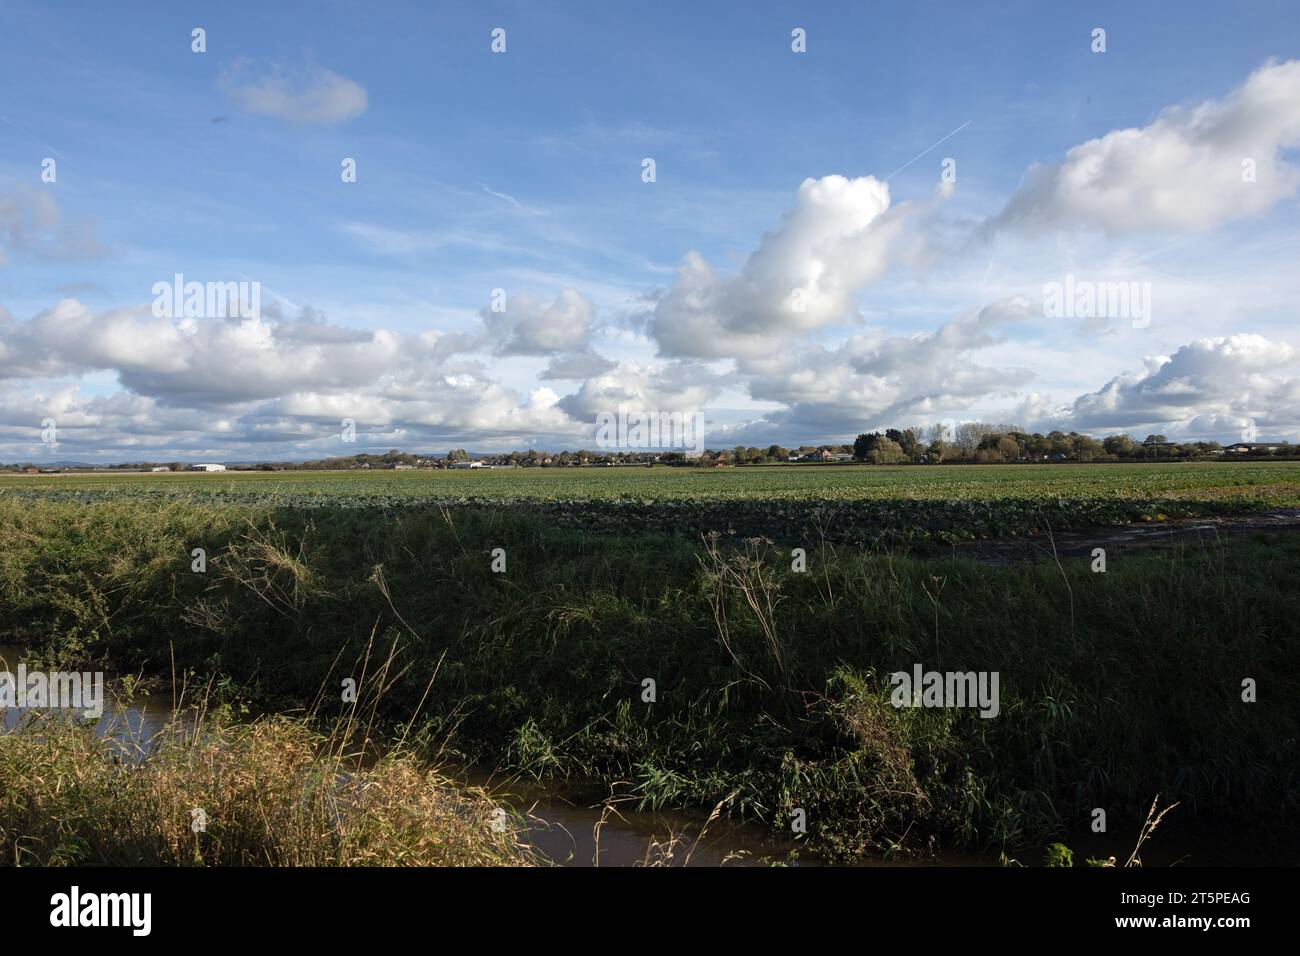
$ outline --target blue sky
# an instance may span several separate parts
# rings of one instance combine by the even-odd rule
[[[712,445],[846,441],[868,427],[985,419],[1104,433],[1148,430],[1231,441],[1248,428],[1267,438],[1300,438],[1295,322],[1300,21],[1286,4],[999,4],[995,11],[964,4],[436,4],[42,4],[6,1],[0,9],[0,460],[305,457],[396,446],[415,449],[587,446],[603,409],[706,410]],[[259,281],[263,314],[247,320],[153,316],[151,287],[181,272],[189,281]],[[1045,283],[1148,283],[1151,315],[1044,316]],[[813,295],[808,312],[782,311],[794,287]],[[340,419],[358,421],[358,445],[339,446]],[[59,423],[58,450],[39,440],[45,418]],[[343,158],[356,159],[357,182],[340,181]],[[490,51],[492,29],[506,30],[506,52]],[[807,52],[791,51],[792,29],[806,30]],[[191,51],[193,28],[206,30],[206,53]],[[489,311],[494,288],[507,293],[505,313]],[[1242,184],[1238,164],[1256,162],[1257,180]],[[942,160],[955,159],[955,182],[941,182]],[[56,181],[41,181],[44,159],[56,160]],[[641,180],[644,158],[655,159],[655,182]],[[1106,30],[1106,51],[1092,50],[1096,27]]]

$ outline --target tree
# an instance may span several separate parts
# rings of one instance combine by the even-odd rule
[[[888,438],[880,437],[869,453],[869,460],[876,464],[894,464],[904,460],[904,452],[902,447],[899,443]]]
[[[1047,450],[1047,454],[1052,455],[1059,455],[1066,456],[1072,451],[1072,444],[1066,435],[1058,430],[1054,430],[1045,437]]]
[[[448,459],[452,461],[465,461],[469,460],[469,456],[466,450],[462,449],[452,449],[448,455]]]
[[[1149,434],[1143,442],[1143,444],[1147,449],[1149,455],[1153,455],[1158,458],[1159,450],[1159,446],[1167,442],[1166,436],[1162,434]]]
[[[914,459],[921,448],[920,428],[897,429],[891,428],[886,430],[885,437],[899,445],[907,459]]]
[[[1025,441],[1024,445],[1026,457],[1036,460],[1041,460],[1049,454],[1051,450],[1051,444],[1047,437],[1039,433],[1034,433]]]
[[[1074,455],[1080,462],[1092,461],[1105,453],[1104,445],[1091,436],[1079,435],[1074,438]]]
[[[1105,452],[1122,458],[1136,456],[1137,444],[1132,437],[1126,434],[1117,434],[1106,437],[1102,443]]]
[[[898,442],[884,436],[879,433],[874,432],[860,435],[853,444],[853,453],[855,458],[872,462],[878,464],[892,464],[903,460],[905,456],[903,448]]]
[[[876,443],[884,438],[877,432],[859,434],[853,444],[853,454],[855,459],[864,461],[868,459],[871,451],[876,447]]]

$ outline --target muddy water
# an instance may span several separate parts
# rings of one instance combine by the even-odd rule
[[[477,772],[451,772],[452,776],[493,793],[498,801],[522,816],[527,825],[526,838],[546,859],[558,865],[582,867],[661,866],[700,866],[801,865],[820,862],[792,841],[776,840],[765,829],[720,819],[708,823],[707,814],[633,809],[632,801],[605,801],[599,788],[580,785],[563,789],[519,781],[503,784]]]

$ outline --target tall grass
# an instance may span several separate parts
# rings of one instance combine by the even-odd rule
[[[313,700],[329,674],[323,715],[346,716],[337,696],[340,660],[359,660],[376,635],[396,650],[382,714],[400,722],[417,713],[412,740],[451,740],[462,758],[539,776],[629,780],[642,805],[711,808],[733,794],[724,811],[787,830],[794,809],[805,810],[810,838],[831,854],[947,846],[1018,847],[1085,829],[1092,807],[1139,823],[1154,792],[1177,801],[1185,824],[1294,841],[1300,807],[1300,618],[1291,596],[1300,566],[1300,539],[1280,536],[1112,558],[1104,575],[1079,559],[997,567],[832,548],[817,541],[749,542],[584,534],[510,511],[340,509],[112,501],[93,504],[0,500],[0,634],[54,658],[110,661],[117,669],[166,674],[172,664],[231,676],[265,706],[295,706]],[[1000,672],[1001,714],[990,720],[967,711],[892,708],[887,675],[917,663],[929,668]],[[1258,703],[1242,703],[1240,682],[1249,676],[1259,683]],[[790,548],[808,549],[808,572],[790,571]],[[207,548],[208,573],[191,573],[189,551]],[[507,549],[508,573],[491,573],[491,550]],[[654,703],[642,699],[646,677],[658,687]]]
[[[31,719],[0,737],[0,861],[12,865],[232,865],[236,866],[481,865],[523,864],[531,859],[518,842],[513,826],[495,829],[494,806],[485,794],[460,788],[407,754],[392,754],[365,768],[342,765],[324,737],[300,720],[272,716],[245,723],[174,721],[138,760],[128,757],[114,741],[59,717]]]

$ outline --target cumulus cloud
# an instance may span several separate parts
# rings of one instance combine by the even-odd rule
[[[1098,390],[1078,397],[1070,406],[1056,411],[1056,416],[1079,429],[1105,431],[1168,424],[1204,431],[1227,424],[1235,431],[1253,421],[1258,429],[1294,429],[1300,422],[1300,378],[1284,373],[1300,364],[1300,355],[1291,345],[1253,334],[1198,339],[1178,349],[1171,355],[1146,358],[1142,368],[1116,376]]]
[[[561,352],[572,352],[584,349],[588,342],[595,311],[592,302],[572,289],[564,289],[549,303],[534,293],[525,291],[506,297],[503,311],[495,311],[489,306],[480,310],[480,316],[499,355],[545,355]]]
[[[765,434],[792,440],[806,436],[849,437],[867,428],[932,421],[949,415],[988,395],[1009,394],[1033,378],[1030,370],[997,363],[981,365],[972,355],[1005,340],[1007,325],[1035,316],[1034,306],[1027,298],[1016,297],[990,305],[971,317],[943,324],[936,331],[907,336],[853,335],[836,348],[813,346],[779,361],[761,363],[750,384],[752,398],[785,406],[764,416]]]
[[[1206,101],[1192,108],[1171,108],[1145,127],[1117,130],[1069,149],[1062,163],[1032,166],[1001,214],[988,224],[995,229],[1017,228],[1032,232],[1061,227],[1090,226],[1111,234],[1171,230],[1205,231],[1229,221],[1259,215],[1277,203],[1295,196],[1300,185],[1300,168],[1282,153],[1300,144],[1300,60],[1266,63],[1225,99]],[[1242,181],[1245,161],[1253,163],[1254,181]]]
[[[334,124],[350,120],[364,113],[368,105],[367,90],[353,80],[314,64],[291,66],[280,63],[260,63],[242,57],[220,76],[219,85],[238,107],[247,112],[276,118],[300,125]]]
[[[719,275],[697,252],[688,254],[679,268],[676,282],[659,297],[647,327],[663,355],[708,358],[763,355],[786,336],[799,335],[854,317],[853,295],[883,274],[897,252],[906,207],[891,208],[888,185],[870,176],[853,179],[831,174],[820,179],[806,179],[798,189],[795,205],[777,230],[767,233],[737,275]]]
[[[98,312],[67,298],[22,323],[0,309],[0,382],[9,424],[27,438],[42,417],[54,417],[68,442],[80,435],[98,451],[127,448],[146,435],[165,436],[171,448],[258,442],[282,442],[337,434],[340,419],[351,418],[368,426],[408,430],[408,436],[574,434],[577,430],[549,388],[536,388],[525,397],[493,380],[481,364],[464,353],[478,346],[475,336],[446,332],[404,333],[386,329],[360,330],[334,325],[309,309],[296,318],[203,319],[154,317],[146,307]],[[78,399],[76,388],[63,381],[46,393],[36,383],[103,372],[114,373],[125,390],[112,398]]]
[[[580,380],[597,376],[616,368],[616,363],[592,351],[586,351],[556,356],[552,358],[538,378],[545,380]]]
[[[686,360],[651,363],[621,362],[614,368],[585,380],[578,391],[559,400],[556,406],[573,419],[594,427],[597,415],[603,412],[693,412],[703,409],[720,391],[724,380],[703,363]]]
[[[0,307],[0,445],[6,460],[43,460],[56,451],[59,458],[129,460],[209,457],[260,460],[346,454],[382,446],[421,451],[452,447],[576,447],[591,440],[595,417],[574,419],[560,394],[543,384],[522,392],[495,379],[489,366],[473,356],[483,348],[483,336],[441,331],[410,333],[386,329],[364,330],[333,324],[308,307],[292,318],[271,310],[257,318],[158,318],[146,307],[95,312],[76,300],[66,299],[22,322]],[[703,400],[672,372],[661,381],[650,369],[632,371],[646,400]],[[556,356],[559,371],[602,373],[615,366],[593,353],[579,352]],[[124,389],[111,395],[84,395],[70,378],[114,374]],[[40,422],[53,417],[58,428],[58,449],[40,442]],[[341,420],[356,421],[357,445],[339,444]]]
[[[154,317],[148,308],[120,309],[97,313],[75,299],[65,299],[26,322],[0,327],[0,377],[30,377],[78,374],[111,369],[130,390],[172,402],[234,403],[267,398],[298,388],[337,388],[362,385],[393,364],[398,356],[431,354],[438,335],[404,336],[385,330],[359,333],[333,328],[319,322],[275,322],[262,319],[178,319]]]

